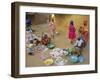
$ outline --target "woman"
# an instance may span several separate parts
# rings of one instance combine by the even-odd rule
[[[46,46],[50,43],[50,39],[47,34],[44,34],[42,37],[42,41],[41,39],[42,44]]]
[[[70,21],[69,30],[69,38],[71,43],[73,43],[74,39],[75,41],[76,35],[76,31],[75,33],[76,30],[74,24],[74,22],[72,21]]]
[[[48,26],[49,26],[50,38],[51,36],[54,40],[54,34],[56,33],[56,29],[53,18],[51,21],[50,19]]]
[[[82,32],[83,36],[83,37],[86,43],[88,42],[88,36],[89,38],[88,32],[88,28],[87,21],[84,21],[83,26],[84,24],[83,30],[83,34]]]

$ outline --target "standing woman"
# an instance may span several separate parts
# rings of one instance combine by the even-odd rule
[[[83,24],[83,37],[86,43],[88,42],[89,37],[88,26],[87,21],[84,21]]]
[[[76,30],[74,24],[74,22],[72,21],[70,21],[69,30],[69,35],[68,33],[70,41],[72,44],[75,39],[76,37],[76,31],[75,33]]]
[[[55,24],[53,19],[52,19],[50,20],[49,21],[48,25],[49,27],[50,37],[54,39],[54,36],[56,32],[56,29]]]

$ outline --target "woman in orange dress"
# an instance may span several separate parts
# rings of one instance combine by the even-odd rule
[[[89,34],[88,29],[87,21],[84,21],[83,26],[84,24],[83,29],[83,33],[82,34],[85,41],[87,43],[89,38]]]

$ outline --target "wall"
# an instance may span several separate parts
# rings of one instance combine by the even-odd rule
[[[98,15],[100,15],[100,0],[1,0],[0,5],[0,11],[1,9],[0,14],[0,64],[1,62],[0,67],[0,80],[17,80],[15,79],[10,77],[10,73],[11,61],[10,62],[11,56],[11,2],[16,1],[24,1],[35,2],[48,3],[63,4],[83,5],[94,6],[98,6]],[[32,78],[28,78],[18,79],[19,80],[100,80],[100,57],[99,59],[100,55],[99,53],[98,56],[98,61],[99,73],[97,74],[90,74],[74,75],[61,76],[45,77]],[[100,23],[99,23],[98,24],[98,33],[100,34],[100,26],[99,28],[100,24]],[[99,43],[97,44],[100,44],[100,35],[99,37],[98,39]],[[98,22],[100,21],[100,16],[98,16]],[[97,46],[100,47],[100,45]],[[100,54],[100,49],[99,52]]]
[[[63,15],[59,14],[61,15],[55,15],[55,19],[56,23],[55,21],[56,25],[56,28],[58,32],[61,31],[65,30],[64,29],[68,30],[69,26],[71,20],[73,20],[74,24],[76,29],[79,29],[80,26],[83,26],[83,22],[86,20],[87,21],[90,21],[88,19],[89,17],[88,16],[78,15]],[[87,22],[87,23],[88,23],[89,22]]]
[[[70,21],[73,20],[74,24],[76,29],[78,30],[80,26],[85,26],[83,25],[84,21],[87,21],[87,26],[89,22],[89,16],[82,15],[78,15],[64,14],[55,14],[55,17],[54,18],[57,32],[60,32],[64,30],[64,31],[69,29]],[[31,19],[32,21],[32,25],[35,26],[33,25],[47,24],[47,20],[49,19],[50,14],[42,13],[44,14],[40,13],[27,13],[26,17],[27,19]]]
[[[49,18],[49,14],[43,13],[45,14],[38,13],[34,13],[36,14],[27,14],[27,18],[31,19],[32,21],[32,25],[35,25],[47,23],[47,19]]]

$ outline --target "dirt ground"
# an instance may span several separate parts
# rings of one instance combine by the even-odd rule
[[[52,39],[52,44],[53,42],[56,46],[56,48],[68,48],[73,47],[73,43],[72,45],[68,39],[68,31],[66,28],[64,29],[63,30],[58,33],[60,34],[55,35],[55,37],[56,38]],[[29,55],[27,52],[26,55],[26,67],[37,67],[38,65],[38,67],[42,66],[46,66],[40,58],[39,55],[40,57],[40,53],[36,53],[33,55]],[[82,53],[85,59],[83,63],[82,64],[78,63],[72,64],[74,63],[71,63],[68,56],[64,57],[64,59],[65,57],[67,61],[68,59],[68,62],[66,62],[66,65],[74,65],[79,64],[77,65],[81,64],[79,65],[85,64],[89,64],[89,45],[87,44],[88,45],[84,48]],[[33,29],[36,31],[35,34],[40,37],[41,35],[42,37],[42,32],[44,32],[48,33],[48,25],[46,24],[42,24],[38,25],[32,26],[32,30]],[[46,54],[48,56],[50,56],[49,53],[51,50],[48,49],[46,52],[43,53]],[[54,64],[50,65],[53,66],[54,66]]]

